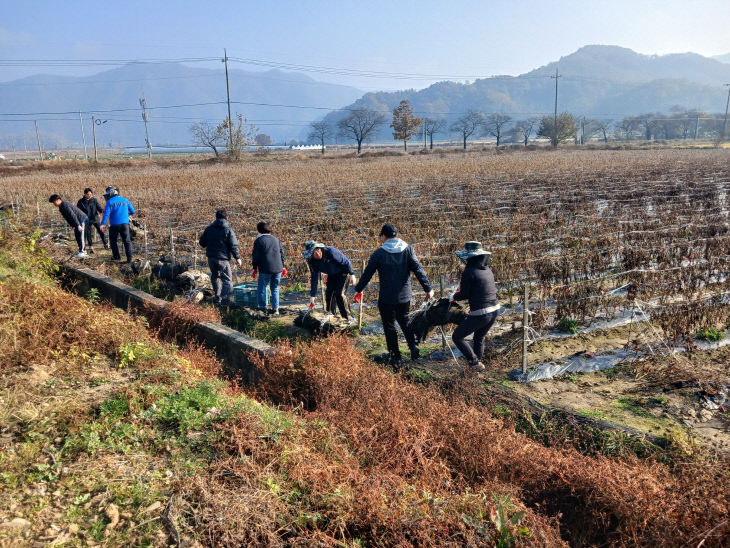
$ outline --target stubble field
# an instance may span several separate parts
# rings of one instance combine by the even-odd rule
[[[350,541],[359,535],[377,544],[385,539],[406,543],[446,542],[446,536],[491,544],[498,538],[480,528],[466,502],[472,489],[486,502],[490,491],[507,491],[526,508],[535,544],[551,545],[557,534],[572,544],[661,545],[723,544],[727,530],[727,449],[688,439],[687,399],[698,414],[703,408],[701,399],[726,393],[729,356],[718,344],[703,350],[702,332],[724,339],[729,320],[728,292],[730,155],[724,150],[647,150],[442,154],[349,158],[274,156],[235,164],[191,163],[103,165],[95,168],[58,163],[36,168],[3,168],[0,180],[0,201],[12,203],[23,221],[39,225],[43,234],[66,232],[46,198],[54,191],[75,202],[88,185],[99,195],[111,184],[132,201],[147,232],[149,259],[170,251],[170,229],[179,261],[201,262],[194,242],[220,206],[228,209],[246,255],[259,220],[269,220],[285,246],[291,283],[306,281],[306,265],[300,257],[304,240],[317,239],[346,251],[357,267],[378,246],[376,237],[383,222],[393,222],[416,251],[431,278],[453,287],[460,269],[453,252],[467,240],[479,240],[493,252],[492,266],[506,311],[496,329],[485,381],[461,380],[447,366],[429,363],[394,381],[341,339],[293,347],[294,358],[281,357],[261,365],[265,379],[255,396],[312,420],[322,420],[345,440],[358,463],[344,471],[341,461],[324,478],[297,460],[298,489],[336,489],[347,502],[353,492],[368,496],[368,507],[347,506],[348,516],[338,516],[325,495],[318,509],[329,508],[328,521],[291,525],[303,539]],[[675,443],[667,453],[628,454],[611,438],[608,443],[587,443],[584,437],[521,422],[516,411],[490,401],[483,389],[497,383],[551,405],[565,404],[589,417],[616,420],[626,413],[649,432],[659,423]],[[631,350],[634,354],[608,374],[533,383],[535,388],[511,386],[505,374],[519,364],[520,296],[525,285],[529,285],[532,329],[531,367],[547,360]],[[376,504],[386,478],[401,497],[415,485],[424,490],[438,487],[442,502],[423,499],[430,528],[416,532],[422,509],[385,510]],[[515,527],[484,517],[485,522],[509,533],[510,542],[530,543]],[[233,502],[237,494],[228,481],[217,476],[212,485]],[[728,431],[723,405],[713,410],[714,432]],[[201,515],[196,516],[214,535],[232,534]],[[142,239],[135,241],[135,253],[145,254]],[[267,538],[281,538],[273,522]],[[227,432],[243,433],[234,422]]]

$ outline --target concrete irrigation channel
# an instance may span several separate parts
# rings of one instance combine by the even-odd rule
[[[646,441],[658,447],[665,448],[672,442],[666,438],[621,424],[584,416],[565,409],[552,408],[503,386],[489,383],[482,386],[483,394],[495,402],[528,416],[537,421],[547,418],[579,428],[617,432],[634,439]],[[253,355],[264,356],[275,353],[275,347],[221,324],[209,322],[197,322],[193,330],[200,342],[213,350],[222,361],[226,372],[253,384],[257,381],[258,373],[251,359]],[[142,314],[150,308],[159,310],[170,303],[88,268],[77,268],[66,264],[59,266],[64,277],[69,283],[70,289],[82,295],[87,294],[89,290],[96,289],[100,297],[121,309]]]
[[[197,322],[193,330],[200,342],[216,352],[217,356],[223,361],[227,373],[234,373],[247,382],[254,383],[257,377],[257,372],[251,360],[252,355],[266,356],[274,353],[274,348],[266,342],[248,336],[227,326],[211,322]],[[169,302],[155,297],[88,268],[77,268],[67,265],[62,265],[61,270],[65,277],[73,281],[72,288],[75,292],[85,295],[90,289],[96,289],[102,299],[106,300],[118,308],[143,314],[150,308],[159,310],[167,306]]]

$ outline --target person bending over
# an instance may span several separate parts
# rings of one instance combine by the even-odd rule
[[[457,327],[453,333],[452,340],[468,361],[470,367],[477,371],[482,371],[486,368],[481,362],[484,351],[484,339],[497,318],[500,306],[496,296],[497,291],[492,271],[487,264],[491,253],[483,249],[480,242],[471,241],[466,243],[463,250],[456,252],[457,256],[466,262],[466,266],[462,274],[459,289],[451,298],[452,301],[468,301],[470,309],[469,314]],[[473,333],[473,348],[465,341],[465,337]]]
[[[344,295],[347,284],[354,285],[356,280],[350,259],[336,247],[328,246],[311,240],[305,243],[305,249],[303,256],[307,261],[311,273],[310,288],[310,300],[309,309],[313,309],[317,294],[319,275],[321,274],[326,285],[325,294],[325,309],[334,314],[337,306],[342,317],[352,323],[353,319],[349,317],[347,303]]]
[[[86,214],[80,209],[69,202],[65,201],[57,194],[52,194],[49,199],[49,202],[56,206],[63,217],[69,225],[74,231],[75,238],[79,249],[77,257],[82,258],[86,257],[84,232],[87,219]]]

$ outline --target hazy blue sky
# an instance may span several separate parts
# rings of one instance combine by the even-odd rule
[[[708,56],[730,52],[730,0],[687,0],[481,1],[295,1],[162,1],[91,2],[87,1],[27,1],[5,2],[0,11],[0,59],[115,59],[205,57],[221,55],[223,46],[228,48],[229,56],[359,70],[458,77],[462,80],[498,74],[520,74],[559,58],[587,44],[614,44],[649,54],[693,51]],[[310,73],[313,78],[371,89],[419,88],[431,83],[426,79],[401,79]],[[102,71],[106,67],[6,67],[0,67],[0,80],[9,80],[35,73],[86,74]],[[236,63],[236,68],[256,68]]]

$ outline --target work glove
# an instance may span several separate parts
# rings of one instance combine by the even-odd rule
[[[242,267],[242,262],[240,258],[238,259],[236,259],[236,263],[239,268]]]
[[[426,293],[426,298],[427,300],[431,300],[434,296],[435,293],[434,290],[430,290],[430,291]]]
[[[328,280],[328,276],[327,274],[323,274],[322,277],[323,282],[326,284]]]
[[[103,225],[100,226],[100,231],[103,233],[105,229],[105,226]]]
[[[79,227],[78,225],[77,229],[80,233],[82,231],[82,227],[80,225]]]
[[[358,304],[362,302],[363,294],[362,292],[359,292],[355,294],[354,299],[355,303],[359,303]]]
[[[312,310],[314,308],[316,299],[315,297],[310,297],[309,308],[309,310]]]
[[[258,272],[256,268],[255,268],[251,271],[251,275],[253,279],[256,279]]]
[[[354,286],[357,282],[357,279],[355,275],[353,274],[351,275],[350,276],[350,286]]]
[[[284,267],[281,273],[281,277],[286,277],[288,272],[286,268]]]

